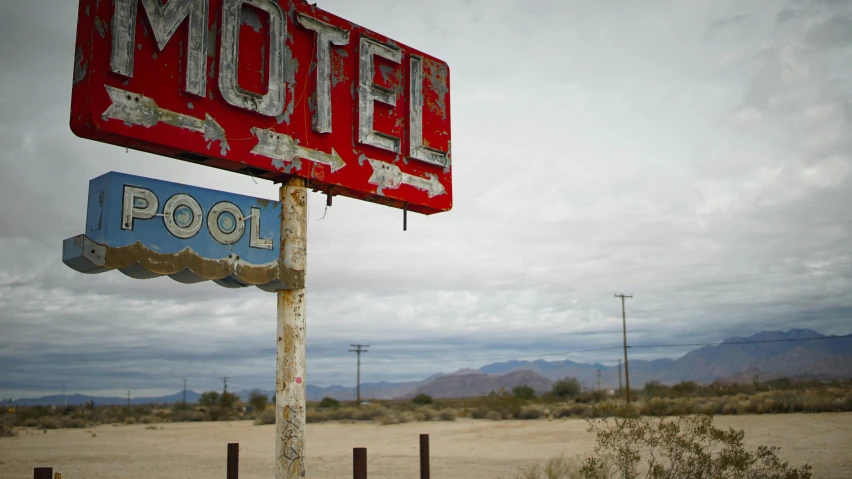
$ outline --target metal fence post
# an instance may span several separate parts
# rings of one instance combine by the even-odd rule
[[[367,448],[353,448],[353,479],[367,479]]]
[[[420,434],[420,475],[421,479],[430,479],[430,464],[429,441],[429,434]]]
[[[238,479],[239,473],[239,443],[229,443],[227,446],[227,479]]]
[[[50,467],[39,467],[34,469],[34,474],[33,479],[53,479],[53,469]]]

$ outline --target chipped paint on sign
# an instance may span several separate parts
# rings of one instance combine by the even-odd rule
[[[268,130],[253,129],[252,134],[257,138],[258,142],[252,151],[253,154],[267,157],[274,160],[280,160],[283,165],[279,168],[284,169],[283,163],[291,163],[297,158],[302,158],[317,163],[330,166],[332,172],[336,172],[347,165],[338,153],[333,149],[330,153],[314,150],[297,145],[291,137]]]
[[[71,127],[75,134],[90,139],[274,180],[284,175],[306,178],[310,188],[365,200],[430,215],[452,209],[451,127],[449,67],[438,59],[327,12],[307,2],[294,0],[80,0],[72,92]],[[444,194],[430,196],[428,190],[413,188],[384,188],[380,195],[369,181],[373,169],[356,161],[361,155],[389,164],[396,164],[404,174],[427,179],[434,175],[446,190]],[[268,146],[253,140],[255,131],[270,131],[291,150],[290,140],[307,154],[287,159],[290,150],[271,155],[257,154]],[[151,101],[146,105],[128,105],[114,98],[114,88]]]
[[[367,160],[373,169],[373,173],[369,180],[370,184],[379,186],[378,193],[383,194],[383,188],[396,189],[403,185],[408,185],[421,190],[426,191],[430,198],[446,194],[446,190],[436,175],[430,174],[425,178],[403,173],[398,166],[370,159]]]
[[[65,241],[62,261],[77,271],[91,273],[118,270],[131,277],[139,279],[167,276],[185,284],[211,280],[225,287],[255,286],[268,291],[304,287],[304,270],[289,267],[279,260],[279,230],[280,203],[118,173],[109,173],[90,181],[86,233]]]
[[[161,123],[196,132],[202,133],[204,138],[208,143],[208,148],[216,141],[220,142],[221,153],[224,157],[230,149],[224,129],[208,113],[204,120],[160,108],[153,99],[113,87],[105,86],[111,99],[112,103],[102,115],[105,120],[112,119],[122,121],[128,126],[140,126],[148,128]]]

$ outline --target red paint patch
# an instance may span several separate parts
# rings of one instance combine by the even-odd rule
[[[299,384],[303,383],[302,382],[302,378],[301,377],[297,377],[296,379],[296,383]]]

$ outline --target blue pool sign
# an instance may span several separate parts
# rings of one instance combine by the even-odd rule
[[[116,269],[133,278],[145,279],[167,275],[181,283],[194,283],[211,280],[226,287],[256,286],[267,291],[304,288],[304,272],[287,269],[279,260],[281,202],[250,197],[119,173],[111,172],[90,181],[85,234],[64,240],[63,249],[63,262],[75,270],[86,273],[99,273]]]

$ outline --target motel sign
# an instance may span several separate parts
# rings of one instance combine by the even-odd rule
[[[82,137],[263,178],[302,177],[310,188],[332,195],[342,195],[428,214],[452,209],[449,68],[440,60],[298,0],[168,0],[163,6],[160,0],[80,0],[71,115],[71,130]]]

